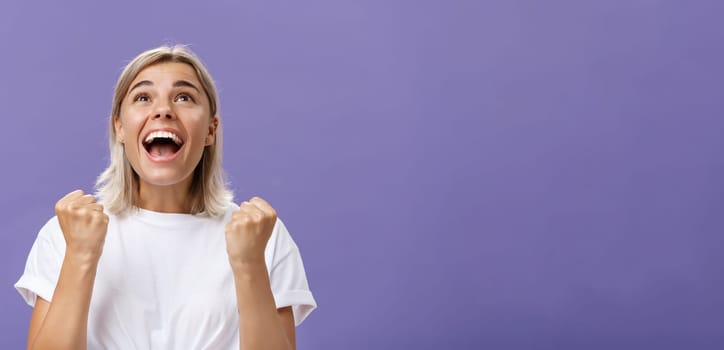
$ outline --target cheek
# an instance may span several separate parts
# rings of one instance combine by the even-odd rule
[[[139,113],[124,113],[120,118],[121,123],[120,124],[122,130],[120,134],[125,136],[126,140],[135,136],[139,131],[142,125],[144,119],[137,114]]]
[[[190,126],[189,130],[193,130],[194,138],[201,141],[199,142],[205,143],[207,134],[209,133],[210,122],[207,118],[207,113],[201,117],[194,119],[193,124],[188,126]]]

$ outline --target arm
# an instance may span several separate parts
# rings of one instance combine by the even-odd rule
[[[255,197],[248,202],[243,202],[238,211],[234,213],[226,228],[227,251],[234,276],[239,317],[240,350],[260,349],[295,350],[295,340],[293,315],[290,307],[277,310],[271,289],[269,277],[265,262],[264,251],[277,219],[276,211],[262,198]]]
[[[90,303],[98,262],[101,255],[108,223],[108,216],[103,213],[103,207],[97,203],[92,195],[85,195],[79,190],[68,194],[57,203],[55,209],[66,244],[65,254],[56,286],[52,302],[37,298],[30,324],[28,336],[28,349],[64,349],[75,350],[87,348],[87,326]]]
[[[97,264],[93,263],[85,263],[66,255],[61,270],[58,283],[54,293],[53,302],[49,303],[41,298],[37,298],[31,319],[28,340],[28,349],[86,349],[88,313]]]
[[[273,297],[266,265],[262,264],[244,265],[233,267],[237,301],[239,312],[240,349],[295,349],[295,334],[293,313],[291,307],[287,307],[277,310]]]

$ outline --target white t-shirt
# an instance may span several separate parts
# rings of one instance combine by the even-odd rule
[[[234,282],[225,244],[225,225],[238,206],[231,204],[224,217],[217,219],[196,215],[159,213],[140,209],[120,218],[110,214],[105,246],[99,262],[90,305],[88,325],[88,349],[239,349],[238,315]],[[299,250],[282,222],[278,219],[266,247],[265,258],[273,295],[277,308],[292,306],[296,325],[300,324],[317,305],[309,288]],[[24,272],[15,287],[30,306],[34,306],[37,295],[51,302],[65,253],[65,241],[56,216],[41,229],[29,254]]]

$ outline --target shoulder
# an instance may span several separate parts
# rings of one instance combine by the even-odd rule
[[[49,239],[56,236],[60,235],[62,238],[62,233],[58,218],[57,216],[54,216],[49,219],[46,222],[41,228],[38,235],[40,237]]]
[[[276,252],[276,258],[278,259],[286,256],[293,252],[298,251],[298,248],[284,222],[279,218],[277,219],[268,243],[268,247],[272,249]]]
[[[42,249],[50,249],[57,252],[64,252],[66,244],[57,216],[53,216],[45,222],[45,223],[40,229],[37,234],[34,246],[42,247]]]
[[[225,212],[225,217],[229,217],[234,212],[239,210],[239,205],[233,202],[229,202],[226,207]]]

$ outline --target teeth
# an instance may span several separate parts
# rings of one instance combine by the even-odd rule
[[[143,142],[147,144],[158,138],[165,138],[170,139],[179,146],[182,142],[180,138],[175,134],[171,132],[165,131],[154,131],[149,134]]]

